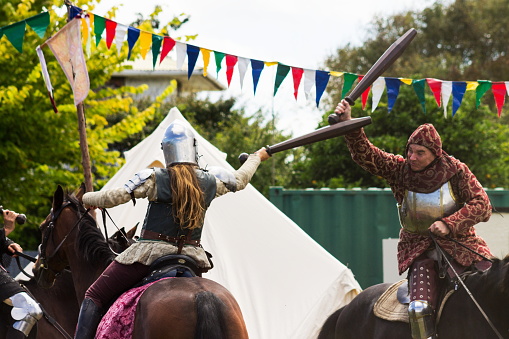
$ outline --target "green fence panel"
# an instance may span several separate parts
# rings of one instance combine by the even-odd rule
[[[269,191],[269,198],[271,202],[325,249],[336,258],[351,269],[362,288],[383,282],[383,272],[382,239],[399,237],[400,225],[395,200],[390,189],[314,189],[292,190],[281,187],[271,187]],[[509,191],[497,189],[487,191],[494,207],[501,212],[507,212],[509,208]],[[394,265],[397,265],[397,258],[394,258]]]

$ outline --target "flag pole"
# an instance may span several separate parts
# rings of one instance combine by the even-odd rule
[[[84,174],[84,180],[86,192],[90,192],[93,191],[93,185],[91,168],[91,164],[88,146],[86,130],[86,121],[84,107],[83,102],[81,102],[76,106],[77,110],[78,125],[79,133],[81,154],[82,156],[82,163]],[[68,16],[67,20],[68,22],[73,18],[70,18],[70,8],[73,4],[68,0],[64,0],[65,5],[67,6]]]

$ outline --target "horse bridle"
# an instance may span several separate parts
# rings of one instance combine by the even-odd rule
[[[61,205],[59,209],[56,211],[51,210],[50,215],[51,215],[51,219],[45,231],[42,243],[39,246],[39,261],[42,263],[38,266],[42,269],[52,271],[56,276],[61,272],[54,272],[49,268],[48,261],[54,257],[65,242],[68,237],[80,223],[82,220],[88,213],[91,209],[86,209],[85,213],[82,214],[71,229],[55,248],[50,256],[46,256],[46,248],[55,226],[56,221],[64,209],[69,206],[73,207],[74,205],[69,201],[65,202],[67,203]]]

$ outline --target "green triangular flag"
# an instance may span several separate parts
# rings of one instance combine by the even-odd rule
[[[225,55],[225,53],[214,51],[214,53],[216,64],[216,70],[217,74],[218,74],[221,68],[221,64],[223,59],[224,59]]]
[[[94,14],[94,32],[96,40],[96,46],[98,45],[101,39],[101,38],[106,26],[106,22],[105,18]]]
[[[273,95],[275,96],[278,89],[283,81],[286,77],[290,70],[290,66],[285,65],[280,63],[278,63],[276,74],[275,82],[274,93]]]
[[[346,95],[350,90],[354,82],[358,77],[358,75],[356,74],[345,72],[344,75],[344,81],[343,85],[342,94],[341,98],[344,99]]]
[[[2,38],[4,34],[3,31],[3,30],[4,29],[0,28],[0,38]]]
[[[425,89],[426,79],[421,79],[419,80],[414,80],[412,81],[412,85],[417,96],[421,104],[424,113],[426,113],[425,96]]]
[[[26,26],[26,25],[25,21],[21,21],[4,27],[2,29],[3,32],[14,47],[21,53],[22,53],[22,48],[24,37]]]
[[[481,100],[481,99],[488,90],[491,89],[492,86],[491,81],[485,80],[479,80],[477,81],[479,84],[476,89],[476,108],[478,108],[480,104]]]
[[[157,61],[158,56],[160,53],[160,49],[162,44],[163,38],[164,37],[154,34],[152,36],[152,47],[153,63],[153,67],[155,70],[155,66]]]
[[[25,20],[28,25],[33,29],[40,38],[43,38],[48,27],[50,23],[50,19],[49,12],[44,12],[32,17]]]

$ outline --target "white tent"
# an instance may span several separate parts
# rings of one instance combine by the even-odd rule
[[[215,267],[204,276],[225,286],[236,297],[244,316],[250,337],[254,339],[307,339],[316,337],[321,326],[329,314],[350,301],[361,289],[351,271],[327,252],[265,198],[250,184],[246,189],[235,193],[230,193],[214,200],[207,212],[202,238],[203,248],[212,253]],[[160,147],[164,132],[169,124],[176,118],[188,123],[177,109],[173,108],[165,119],[152,134],[125,154],[126,163],[102,189],[108,189],[121,186],[137,172],[148,167],[163,166],[164,158]],[[138,222],[142,225],[148,201],[140,198],[135,205],[128,203],[108,210],[117,226],[128,230]],[[198,150],[201,156],[200,165],[231,167],[225,160],[227,156],[195,132],[198,140]],[[115,226],[109,222],[107,232],[115,232]]]

